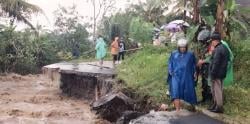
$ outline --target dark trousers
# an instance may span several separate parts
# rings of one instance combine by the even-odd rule
[[[118,59],[118,61],[123,60],[124,60],[124,54],[126,53],[122,52],[119,52]]]
[[[208,73],[209,69],[208,71],[209,67],[209,64],[203,64],[201,69],[202,81],[202,98],[205,102],[205,100],[210,100],[212,99],[212,95],[210,86],[208,84]]]
[[[203,78],[202,81],[202,96],[203,100],[211,100],[212,98],[211,89],[209,85],[208,84],[208,80]]]

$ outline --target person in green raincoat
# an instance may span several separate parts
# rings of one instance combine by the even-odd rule
[[[226,41],[221,40],[221,42],[225,47],[226,45],[227,50],[228,49],[230,56],[229,54],[230,58],[228,62],[227,70],[226,77],[223,82],[223,86],[228,86],[232,84],[233,80],[233,60],[234,58],[233,53]]]
[[[104,40],[101,35],[99,35],[97,41],[97,43],[95,47],[96,53],[96,60],[97,58],[100,62],[100,67],[102,70],[103,66],[103,62],[104,58],[106,55],[106,48],[107,46]]]

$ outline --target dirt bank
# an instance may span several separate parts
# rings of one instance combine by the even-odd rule
[[[70,98],[62,95],[58,87],[52,86],[50,81],[45,76],[41,75],[32,75],[22,76],[14,74],[9,74],[5,76],[0,76],[0,112],[1,110],[0,117],[0,123],[3,124],[84,124],[92,124],[97,123],[104,122],[97,119],[96,115],[90,111],[90,107],[88,102],[82,99]]]

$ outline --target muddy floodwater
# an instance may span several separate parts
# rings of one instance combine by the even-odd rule
[[[14,74],[9,74],[5,76],[0,76],[0,124],[90,124],[99,123],[100,121],[92,111],[91,113],[90,107],[88,102],[82,99],[70,98],[61,94],[60,88],[50,84],[53,83],[46,77],[42,75],[32,75],[22,76]]]

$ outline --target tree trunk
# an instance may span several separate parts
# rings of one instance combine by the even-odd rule
[[[187,10],[186,12],[187,4],[187,0],[184,0],[184,9],[183,20],[186,21],[186,14]]]
[[[199,1],[201,0],[193,0],[194,11],[193,14],[193,19],[194,23],[197,23],[195,24],[199,23],[200,9],[198,5],[199,5]]]
[[[220,33],[222,38],[224,37],[224,33],[223,29],[224,25],[223,22],[224,24],[224,13],[223,15],[224,7],[224,0],[218,0],[217,5],[217,9],[216,20],[216,24],[215,31],[219,32]]]

